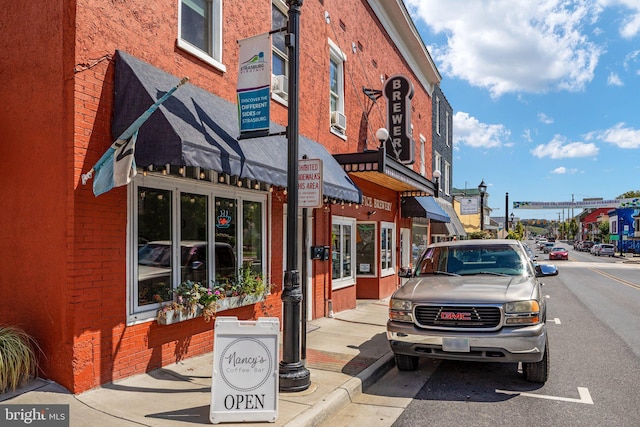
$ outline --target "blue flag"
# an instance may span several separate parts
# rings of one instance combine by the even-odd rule
[[[128,127],[103,155],[88,173],[82,175],[82,184],[84,185],[92,176],[94,172],[96,174],[93,185],[93,192],[96,197],[110,190],[115,187],[127,185],[136,176],[136,166],[134,158],[134,149],[139,129],[157,108],[170,97],[182,85],[188,81],[188,77],[184,77],[178,84],[159,99],[146,111]]]

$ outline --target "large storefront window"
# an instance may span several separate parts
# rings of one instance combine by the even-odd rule
[[[381,274],[382,276],[394,274],[395,270],[394,268],[395,262],[395,224],[382,222],[381,225]]]
[[[342,217],[334,217],[332,225],[332,288],[337,289],[355,284],[355,267],[352,262],[355,258],[355,219]]]
[[[145,185],[135,185],[133,193],[136,199],[133,208],[132,232],[135,238],[130,240],[136,245],[131,252],[133,264],[131,286],[131,314],[137,321],[154,317],[158,304],[172,300],[172,292],[180,283],[188,280],[209,286],[214,282],[234,282],[241,266],[250,267],[255,272],[265,274],[266,258],[265,223],[266,195],[201,185],[189,185],[189,191],[182,191],[182,183],[154,177],[140,179]]]
[[[376,252],[376,222],[366,223],[362,223],[358,222],[356,230],[356,246],[357,250],[356,259],[356,271],[358,275],[365,275],[376,276],[376,264],[375,260]]]

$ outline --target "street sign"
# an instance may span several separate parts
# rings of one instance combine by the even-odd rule
[[[301,159],[298,164],[298,208],[317,208],[323,205],[322,183],[323,181],[323,167],[322,160],[318,159]]]

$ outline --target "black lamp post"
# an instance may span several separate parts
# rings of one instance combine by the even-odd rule
[[[299,78],[299,34],[300,12],[303,0],[286,0],[289,7],[288,14],[288,33],[286,37],[289,63],[288,116],[287,136],[288,140],[288,170],[287,241],[286,268],[282,295],[283,311],[283,346],[279,372],[279,390],[286,392],[294,392],[306,390],[310,385],[310,373],[301,361],[300,354],[300,335],[307,332],[301,330],[301,314],[300,305],[303,298],[297,266],[297,244],[298,184],[298,159],[299,105],[298,100],[299,90],[298,86]]]
[[[433,176],[435,180],[435,191],[434,195],[436,198],[439,197],[439,184],[440,186],[439,180],[441,176],[441,174],[440,170],[436,169],[437,170],[433,171]]]
[[[479,185],[478,184],[478,188],[480,195],[480,230],[484,232],[484,198],[486,191],[487,187],[483,179]]]

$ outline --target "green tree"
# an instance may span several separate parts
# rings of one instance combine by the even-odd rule
[[[572,238],[570,239],[575,239],[578,232],[579,227],[575,218],[572,218],[569,224],[569,236]]]
[[[615,199],[618,199],[633,198],[640,197],[640,190],[631,190],[633,191],[628,191],[620,195]]]
[[[610,232],[609,222],[600,222],[598,226],[600,233],[601,242],[609,242],[610,236],[609,238]]]

